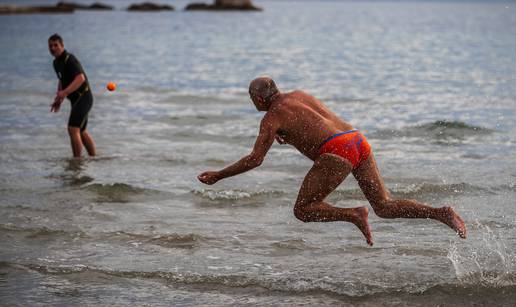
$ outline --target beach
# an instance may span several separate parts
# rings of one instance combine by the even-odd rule
[[[118,306],[137,305],[160,306],[268,306],[275,305],[348,306],[514,306],[516,293],[516,2],[420,1],[385,2],[291,1],[255,1],[263,12],[182,12],[187,2],[162,1],[177,7],[175,12],[133,13],[122,10],[132,1],[112,1],[117,10],[104,12],[76,12],[68,15],[0,15],[0,306]],[[394,197],[415,199],[433,206],[452,205],[467,223],[468,237],[465,241],[444,225],[432,220],[380,219],[371,208],[369,217],[375,244],[370,248],[356,227],[348,223],[304,223],[294,218],[293,207],[301,182],[313,163],[291,147],[275,143],[259,169],[206,186],[195,177],[203,171],[223,168],[251,151],[264,113],[257,112],[248,96],[248,82],[260,75],[270,75],[282,91],[304,90],[321,100],[332,110],[362,132],[370,142],[384,181]],[[96,140],[98,157],[72,160],[66,125],[70,108],[68,100],[57,114],[49,113],[58,83],[47,47],[47,38],[56,31],[64,37],[66,49],[77,56],[86,71],[95,100],[87,128]],[[368,204],[352,175],[328,199],[342,208]],[[104,85],[116,81],[118,90],[109,93]]]

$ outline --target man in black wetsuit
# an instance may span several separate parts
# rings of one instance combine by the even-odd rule
[[[80,157],[83,144],[90,156],[95,156],[96,153],[95,144],[92,137],[86,130],[88,119],[88,114],[93,104],[93,98],[87,78],[80,63],[74,55],[67,52],[64,48],[63,39],[57,34],[53,34],[48,40],[49,51],[54,58],[53,65],[59,81],[56,96],[51,107],[51,112],[58,112],[62,103],[66,97],[71,101],[71,110],[68,125],[68,132],[70,137],[72,149],[74,157]]]

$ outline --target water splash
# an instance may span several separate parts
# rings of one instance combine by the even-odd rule
[[[482,224],[477,220],[475,226],[481,231],[481,244],[459,246],[458,244],[451,244],[447,257],[453,264],[457,278],[464,285],[476,285],[492,287],[500,287],[516,285],[516,254],[507,247],[501,232],[493,229],[486,225]]]
[[[217,190],[204,189],[199,190],[191,190],[191,193],[197,196],[214,201],[232,200],[232,201],[236,200],[253,199],[257,197],[264,196],[274,196],[283,194],[283,191],[275,190],[269,190],[249,191],[233,189],[216,191]]]

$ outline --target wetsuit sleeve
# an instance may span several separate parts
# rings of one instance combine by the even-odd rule
[[[66,63],[66,69],[68,73],[68,75],[72,77],[72,80],[78,75],[82,73],[84,73],[82,67],[80,63],[75,56],[71,55],[70,56],[67,62]]]

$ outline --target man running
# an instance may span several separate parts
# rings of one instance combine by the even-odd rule
[[[333,206],[323,200],[352,172],[361,189],[377,215],[383,218],[429,218],[437,220],[447,225],[457,232],[461,238],[466,238],[466,228],[464,223],[451,207],[434,208],[412,200],[400,200],[392,199],[379,173],[371,148],[364,136],[329,110],[324,104],[315,98],[301,91],[282,93],[278,90],[273,80],[263,76],[252,81],[249,87],[249,94],[258,111],[266,112],[261,122],[259,134],[251,153],[233,164],[219,171],[208,171],[197,176],[201,182],[211,185],[222,179],[243,173],[260,165],[275,139],[281,144],[286,143],[292,145],[314,162],[303,182],[294,207],[294,215],[303,222],[321,222],[346,221],[355,224],[364,235],[368,244],[373,245],[372,237],[368,221],[368,211],[367,207],[341,208]]]
[[[92,137],[86,130],[88,119],[88,114],[93,104],[93,97],[89,85],[88,80],[80,63],[74,55],[67,52],[64,48],[63,39],[57,34],[53,34],[48,40],[48,45],[51,55],[54,56],[53,66],[59,80],[56,96],[51,107],[51,112],[59,112],[60,107],[65,98],[69,99],[71,103],[71,110],[68,125],[68,132],[70,137],[72,150],[74,157],[80,157],[83,144],[90,156],[95,156],[96,153],[95,144]]]

